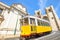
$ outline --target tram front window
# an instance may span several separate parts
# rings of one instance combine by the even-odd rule
[[[25,19],[21,19],[21,25],[28,25],[28,18],[23,18]]]

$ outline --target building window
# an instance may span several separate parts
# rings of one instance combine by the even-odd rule
[[[0,8],[0,24],[3,22],[4,18],[4,16],[2,14],[3,9]]]
[[[3,9],[0,8],[0,14],[2,14]]]

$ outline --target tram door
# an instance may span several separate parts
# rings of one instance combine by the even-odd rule
[[[36,33],[36,23],[34,18],[30,18],[30,22],[31,28],[32,33]]]

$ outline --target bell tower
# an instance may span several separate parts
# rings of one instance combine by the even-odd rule
[[[40,9],[35,11],[35,16],[41,18],[42,18],[41,10]]]
[[[60,28],[59,18],[58,17],[53,7],[54,6],[49,6],[51,7],[46,8],[46,13],[50,22],[50,23],[52,27],[52,31],[58,31]]]

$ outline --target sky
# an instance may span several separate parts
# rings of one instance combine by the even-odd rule
[[[40,9],[42,13],[43,16],[45,13],[45,8],[51,6],[52,4],[54,8],[59,18],[60,18],[60,0],[0,0],[0,2],[2,2],[8,5],[9,6],[10,6],[15,3],[19,3],[25,6],[27,10],[27,11],[30,15],[34,15],[35,10],[39,10]]]

